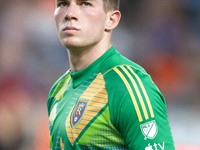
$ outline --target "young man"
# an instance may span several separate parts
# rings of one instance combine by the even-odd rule
[[[140,150],[175,150],[172,136],[167,118],[165,101],[162,95],[149,76],[143,68],[127,59],[117,52],[111,44],[111,38],[112,30],[118,25],[121,15],[118,9],[119,5],[119,0],[56,0],[55,19],[58,36],[62,44],[67,48],[70,64],[70,68],[53,86],[49,94],[48,103],[49,122],[50,134],[50,144],[51,150],[95,150],[99,149]]]

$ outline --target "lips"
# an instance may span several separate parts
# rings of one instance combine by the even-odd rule
[[[71,34],[79,31],[80,30],[75,27],[71,26],[67,26],[63,28],[63,31],[66,33]]]
[[[66,26],[63,30],[63,31],[68,30],[77,30],[78,32],[78,29],[72,26]]]

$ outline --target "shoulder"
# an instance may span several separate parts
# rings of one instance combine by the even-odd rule
[[[125,57],[119,53],[118,52],[108,58],[105,62],[101,65],[100,70],[102,74],[106,74],[112,70],[114,68],[118,66],[132,66],[132,67],[145,73],[147,72],[141,67],[141,66]]]
[[[119,53],[116,53],[116,54],[112,56],[103,63],[100,69],[100,72],[103,74],[105,82],[110,84],[106,84],[109,86],[121,86],[126,87],[133,84],[137,81],[138,83],[143,81],[145,85],[146,82],[154,84],[149,74],[148,75],[144,68],[123,56]]]
[[[115,113],[124,108],[128,110],[128,108],[135,110],[136,118],[138,118],[138,121],[141,122],[149,118],[154,118],[154,110],[160,109],[165,110],[166,104],[165,105],[165,100],[162,94],[152,80],[150,75],[139,65],[129,60],[122,56],[118,57],[114,56],[119,59],[112,59],[111,57],[111,62],[107,61],[110,63],[105,63],[105,68],[107,68],[105,72],[103,72],[103,74],[105,82],[106,89],[108,93],[109,104],[112,110],[116,110]]]

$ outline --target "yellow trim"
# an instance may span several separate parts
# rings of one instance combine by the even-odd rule
[[[99,88],[100,89],[104,87],[104,85],[99,84],[101,83],[95,83],[94,81],[89,85],[91,86],[87,88],[93,87],[91,88]],[[103,83],[102,82],[102,84],[103,84]]]
[[[107,94],[103,93],[99,93],[99,92],[94,96],[102,98],[107,98]]]
[[[71,128],[71,126],[69,122],[66,122],[66,127]]]
[[[69,132],[67,133],[68,137],[74,138],[73,137],[73,135],[77,133],[72,132],[74,133],[70,132],[72,133]],[[79,134],[78,132],[77,134]]]
[[[99,90],[100,89],[89,87],[87,87],[89,88],[84,91],[87,93],[92,92],[90,93],[94,92],[98,92]]]
[[[84,97],[91,97],[95,94],[91,92],[93,92],[94,91],[87,92],[89,91],[84,91],[83,95],[85,95],[80,98]],[[84,98],[86,99],[88,98]]]
[[[84,129],[85,127],[85,125],[79,124],[78,124],[76,128],[80,129]]]
[[[105,105],[105,103],[100,103],[93,101],[89,103],[91,104],[89,105],[91,105],[95,107],[102,107],[102,109]],[[88,115],[90,115],[89,113]]]
[[[84,115],[83,120],[92,120],[94,116],[88,116]],[[78,126],[81,124],[78,124],[77,128],[80,128]],[[84,127],[86,126],[82,127],[83,130]]]
[[[106,98],[102,97],[93,97],[91,100],[99,102],[107,103],[108,99],[107,101],[107,96]]]
[[[68,133],[69,132],[70,133],[71,132],[80,134],[82,130],[80,129],[75,129],[77,128],[72,129],[71,127],[66,127]],[[76,136],[76,135],[75,134],[75,136]],[[78,138],[78,135],[77,136]]]
[[[125,84],[128,90],[134,105],[138,118],[141,123],[143,121],[140,110],[139,109],[138,105],[132,90],[128,82],[124,76],[117,68],[113,68],[113,69],[121,78]]]
[[[85,125],[85,126],[90,122],[85,120],[84,119],[83,121],[84,117],[81,121],[80,123]]]
[[[147,102],[150,112],[152,118],[154,118],[154,114],[151,103],[148,96],[143,84],[141,80],[137,74],[132,70],[130,66],[128,66],[128,68],[134,76],[135,76],[139,83],[143,92]]]
[[[145,116],[146,121],[148,118],[149,120],[149,118],[146,107],[145,106],[143,99],[137,85],[135,81],[128,71],[126,69],[124,66],[120,66],[120,68],[124,71],[131,81],[135,89],[140,102],[142,108]]]
[[[72,145],[73,147],[74,143],[75,140],[71,138],[68,138],[70,142]]]
[[[94,111],[96,112],[97,115],[97,111],[98,112],[104,107],[100,108],[88,106],[86,112],[87,110],[91,111],[89,110]],[[104,106],[105,106],[105,105],[104,104]]]
[[[93,117],[97,115],[101,109],[105,106],[108,101],[107,91],[105,89],[105,81],[100,79],[103,79],[103,75],[101,74],[100,74],[96,76],[96,77],[86,90],[83,93],[80,97],[79,100],[85,99],[88,103],[84,113],[82,117],[83,117],[74,128],[71,127],[71,123],[70,116],[72,115],[72,111],[74,108],[71,110],[66,121],[66,128],[67,134],[72,145],[73,147],[74,143],[75,139],[76,139],[85,127],[93,118]],[[90,105],[92,104],[93,106]],[[94,88],[95,87],[97,88]],[[76,109],[76,106],[75,107]],[[89,111],[90,110],[92,111]],[[90,116],[87,116],[88,115]],[[77,134],[74,134],[75,133]]]
[[[93,111],[86,110],[85,113],[87,115],[95,116],[96,114],[96,112],[91,112]]]
[[[60,138],[60,144],[61,150],[64,150],[64,144],[62,140],[62,138]]]

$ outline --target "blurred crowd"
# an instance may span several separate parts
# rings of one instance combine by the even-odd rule
[[[166,98],[168,115],[177,150],[181,150],[188,149],[193,150],[200,149],[200,127],[200,120],[199,116],[200,112],[200,22],[200,1],[196,0],[121,0],[121,6],[122,18],[119,26],[114,30],[112,43],[118,51],[133,61],[139,64],[145,68]],[[67,52],[57,38],[53,15],[55,6],[54,1],[44,0],[36,0],[32,1],[22,0],[12,0],[6,1],[0,0],[0,100],[0,150],[45,150],[49,149],[48,117],[46,105],[48,93],[53,83],[69,68]]]

